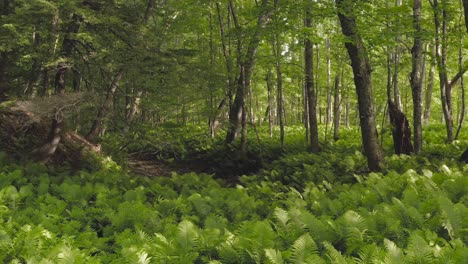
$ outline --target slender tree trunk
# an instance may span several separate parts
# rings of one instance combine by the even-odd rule
[[[90,130],[85,138],[90,141],[94,140],[98,136],[104,125],[105,119],[108,113],[112,106],[113,97],[118,87],[118,84],[123,74],[123,69],[120,69],[112,81],[107,92],[106,98],[99,109],[96,117]]]
[[[219,104],[211,120],[210,130],[211,134],[211,136],[213,139],[216,135],[219,128],[221,124],[219,120],[222,115],[224,111],[224,107],[225,107],[228,100],[228,98],[223,98]]]
[[[132,104],[126,116],[126,123],[123,132],[125,134],[129,132],[133,122],[139,110],[141,101],[141,98],[143,94],[143,92],[142,90],[138,90],[136,94]]]
[[[280,36],[276,35],[272,43],[273,53],[275,57],[276,61],[275,62],[277,82],[277,106],[278,112],[277,112],[280,129],[280,141],[282,150],[284,146],[284,121],[283,88],[283,81],[281,65],[281,46],[279,42],[279,37]]]
[[[333,138],[336,142],[339,138],[340,119],[341,115],[341,104],[340,83],[340,76],[338,73],[335,78],[334,89],[334,93],[333,114],[334,134]]]
[[[7,70],[7,62],[8,64],[7,57],[7,53],[5,52],[0,52],[0,103],[3,101],[7,100],[7,94],[9,89],[8,85]]]
[[[332,105],[332,93],[333,88],[331,82],[331,53],[330,51],[331,47],[330,40],[329,37],[326,41],[327,49],[327,108],[326,123],[327,125],[331,123],[332,121],[333,106]]]
[[[272,105],[273,98],[272,93],[272,88],[273,86],[271,82],[272,74],[272,73],[273,72],[269,71],[266,78],[268,94],[268,105],[267,112],[269,127],[269,134],[271,139],[273,136],[273,124]]]
[[[464,16],[465,20],[465,24],[467,33],[468,33],[468,0],[463,0]]]
[[[400,43],[401,41],[401,37],[399,32],[395,32],[397,33],[395,50],[393,56],[394,54],[394,70],[392,79],[393,81],[393,86],[394,100],[395,104],[398,109],[398,110],[402,111],[402,103],[401,94],[399,86],[399,77],[398,79],[399,74],[401,51]],[[395,6],[398,7],[402,5],[402,0],[396,0],[395,2]]]
[[[413,18],[414,38],[414,42],[412,50],[412,71],[410,77],[410,82],[412,91],[413,105],[413,110],[414,142],[414,150],[416,154],[422,151],[422,110],[423,104],[422,73],[423,51],[423,45],[420,22],[421,18],[421,13],[422,5],[421,0],[413,0]]]
[[[464,79],[462,75],[460,78],[460,83],[461,105],[461,109],[458,122],[458,126],[455,137],[455,140],[457,140],[462,127],[465,116],[466,107],[465,106],[465,96],[464,83]],[[459,45],[458,58],[459,72],[463,72],[463,34],[464,34],[462,26],[462,19],[460,14],[459,29],[460,34],[459,37]]]
[[[309,117],[308,90],[304,81],[302,86],[303,88],[303,117],[304,127],[306,131],[305,136],[305,141],[308,145],[310,142],[310,131],[309,126],[310,128],[309,119],[310,121]]]
[[[432,45],[431,48],[431,54],[432,52],[431,60],[431,64],[428,78],[425,96],[424,122],[427,124],[431,123],[430,122],[431,110],[432,96],[434,84],[434,80],[436,63],[436,50],[434,45]]]
[[[354,15],[354,2],[350,0],[337,0],[338,15],[343,33],[347,37],[351,40],[345,44],[349,54],[351,61],[358,100],[360,122],[361,128],[363,146],[368,160],[368,166],[371,171],[378,171],[382,169],[384,165],[384,159],[383,152],[378,141],[374,110],[373,110],[371,93],[372,89],[371,74],[371,69],[369,60],[366,49],[360,35],[359,35],[356,27],[356,23]]]
[[[314,86],[313,58],[313,48],[312,43],[308,35],[305,40],[305,81],[307,97],[308,108],[309,126],[309,144],[310,150],[314,153],[319,153],[320,149],[318,137],[318,129],[316,107],[316,96]],[[312,28],[312,17],[310,9],[306,9],[305,28]]]

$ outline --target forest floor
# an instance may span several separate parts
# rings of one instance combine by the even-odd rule
[[[170,162],[158,160],[153,160],[134,158],[129,158],[128,163],[128,167],[131,174],[150,177],[167,177],[172,175],[173,173],[182,174],[193,172],[198,173],[203,173],[209,171],[207,167],[197,163],[185,161],[186,162]]]

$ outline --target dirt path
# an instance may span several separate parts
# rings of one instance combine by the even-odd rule
[[[196,167],[191,164],[186,164],[170,163],[158,160],[143,160],[135,158],[130,158],[128,162],[129,169],[132,174],[150,177],[166,177],[170,176],[174,172],[178,174],[182,174],[191,172],[202,173],[207,171]]]

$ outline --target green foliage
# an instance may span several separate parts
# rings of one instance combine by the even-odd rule
[[[468,256],[466,248],[468,224],[463,220],[468,217],[467,198],[467,166],[446,157],[438,160],[436,152],[427,151],[420,156],[393,156],[388,158],[387,170],[382,173],[365,173],[365,161],[362,154],[352,149],[359,137],[350,132],[346,139],[349,145],[338,142],[330,145],[321,155],[285,151],[279,159],[269,165],[259,175],[241,176],[235,186],[227,187],[225,183],[208,175],[194,173],[151,178],[129,176],[110,159],[103,159],[99,170],[70,173],[64,169],[52,171],[43,165],[31,164],[19,166],[9,162],[7,156],[0,157],[0,262],[38,262],[42,260],[53,262],[107,263],[123,261],[133,263],[416,263],[465,263]],[[449,149],[447,153],[456,157],[457,149]]]

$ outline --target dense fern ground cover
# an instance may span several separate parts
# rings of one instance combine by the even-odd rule
[[[468,263],[468,166],[455,161],[461,149],[457,144],[443,145],[436,132],[427,135],[431,145],[426,145],[426,152],[419,156],[387,156],[387,170],[382,173],[365,173],[365,158],[359,151],[359,134],[349,132],[344,139],[328,146],[320,155],[291,151],[267,166],[256,175],[241,177],[236,187],[226,187],[223,181],[204,174],[173,175],[169,178],[148,178],[129,175],[110,159],[102,159],[102,169],[91,172],[83,171],[75,173],[53,170],[37,164],[18,165],[11,163],[6,155],[0,155],[0,263],[271,263]]]

